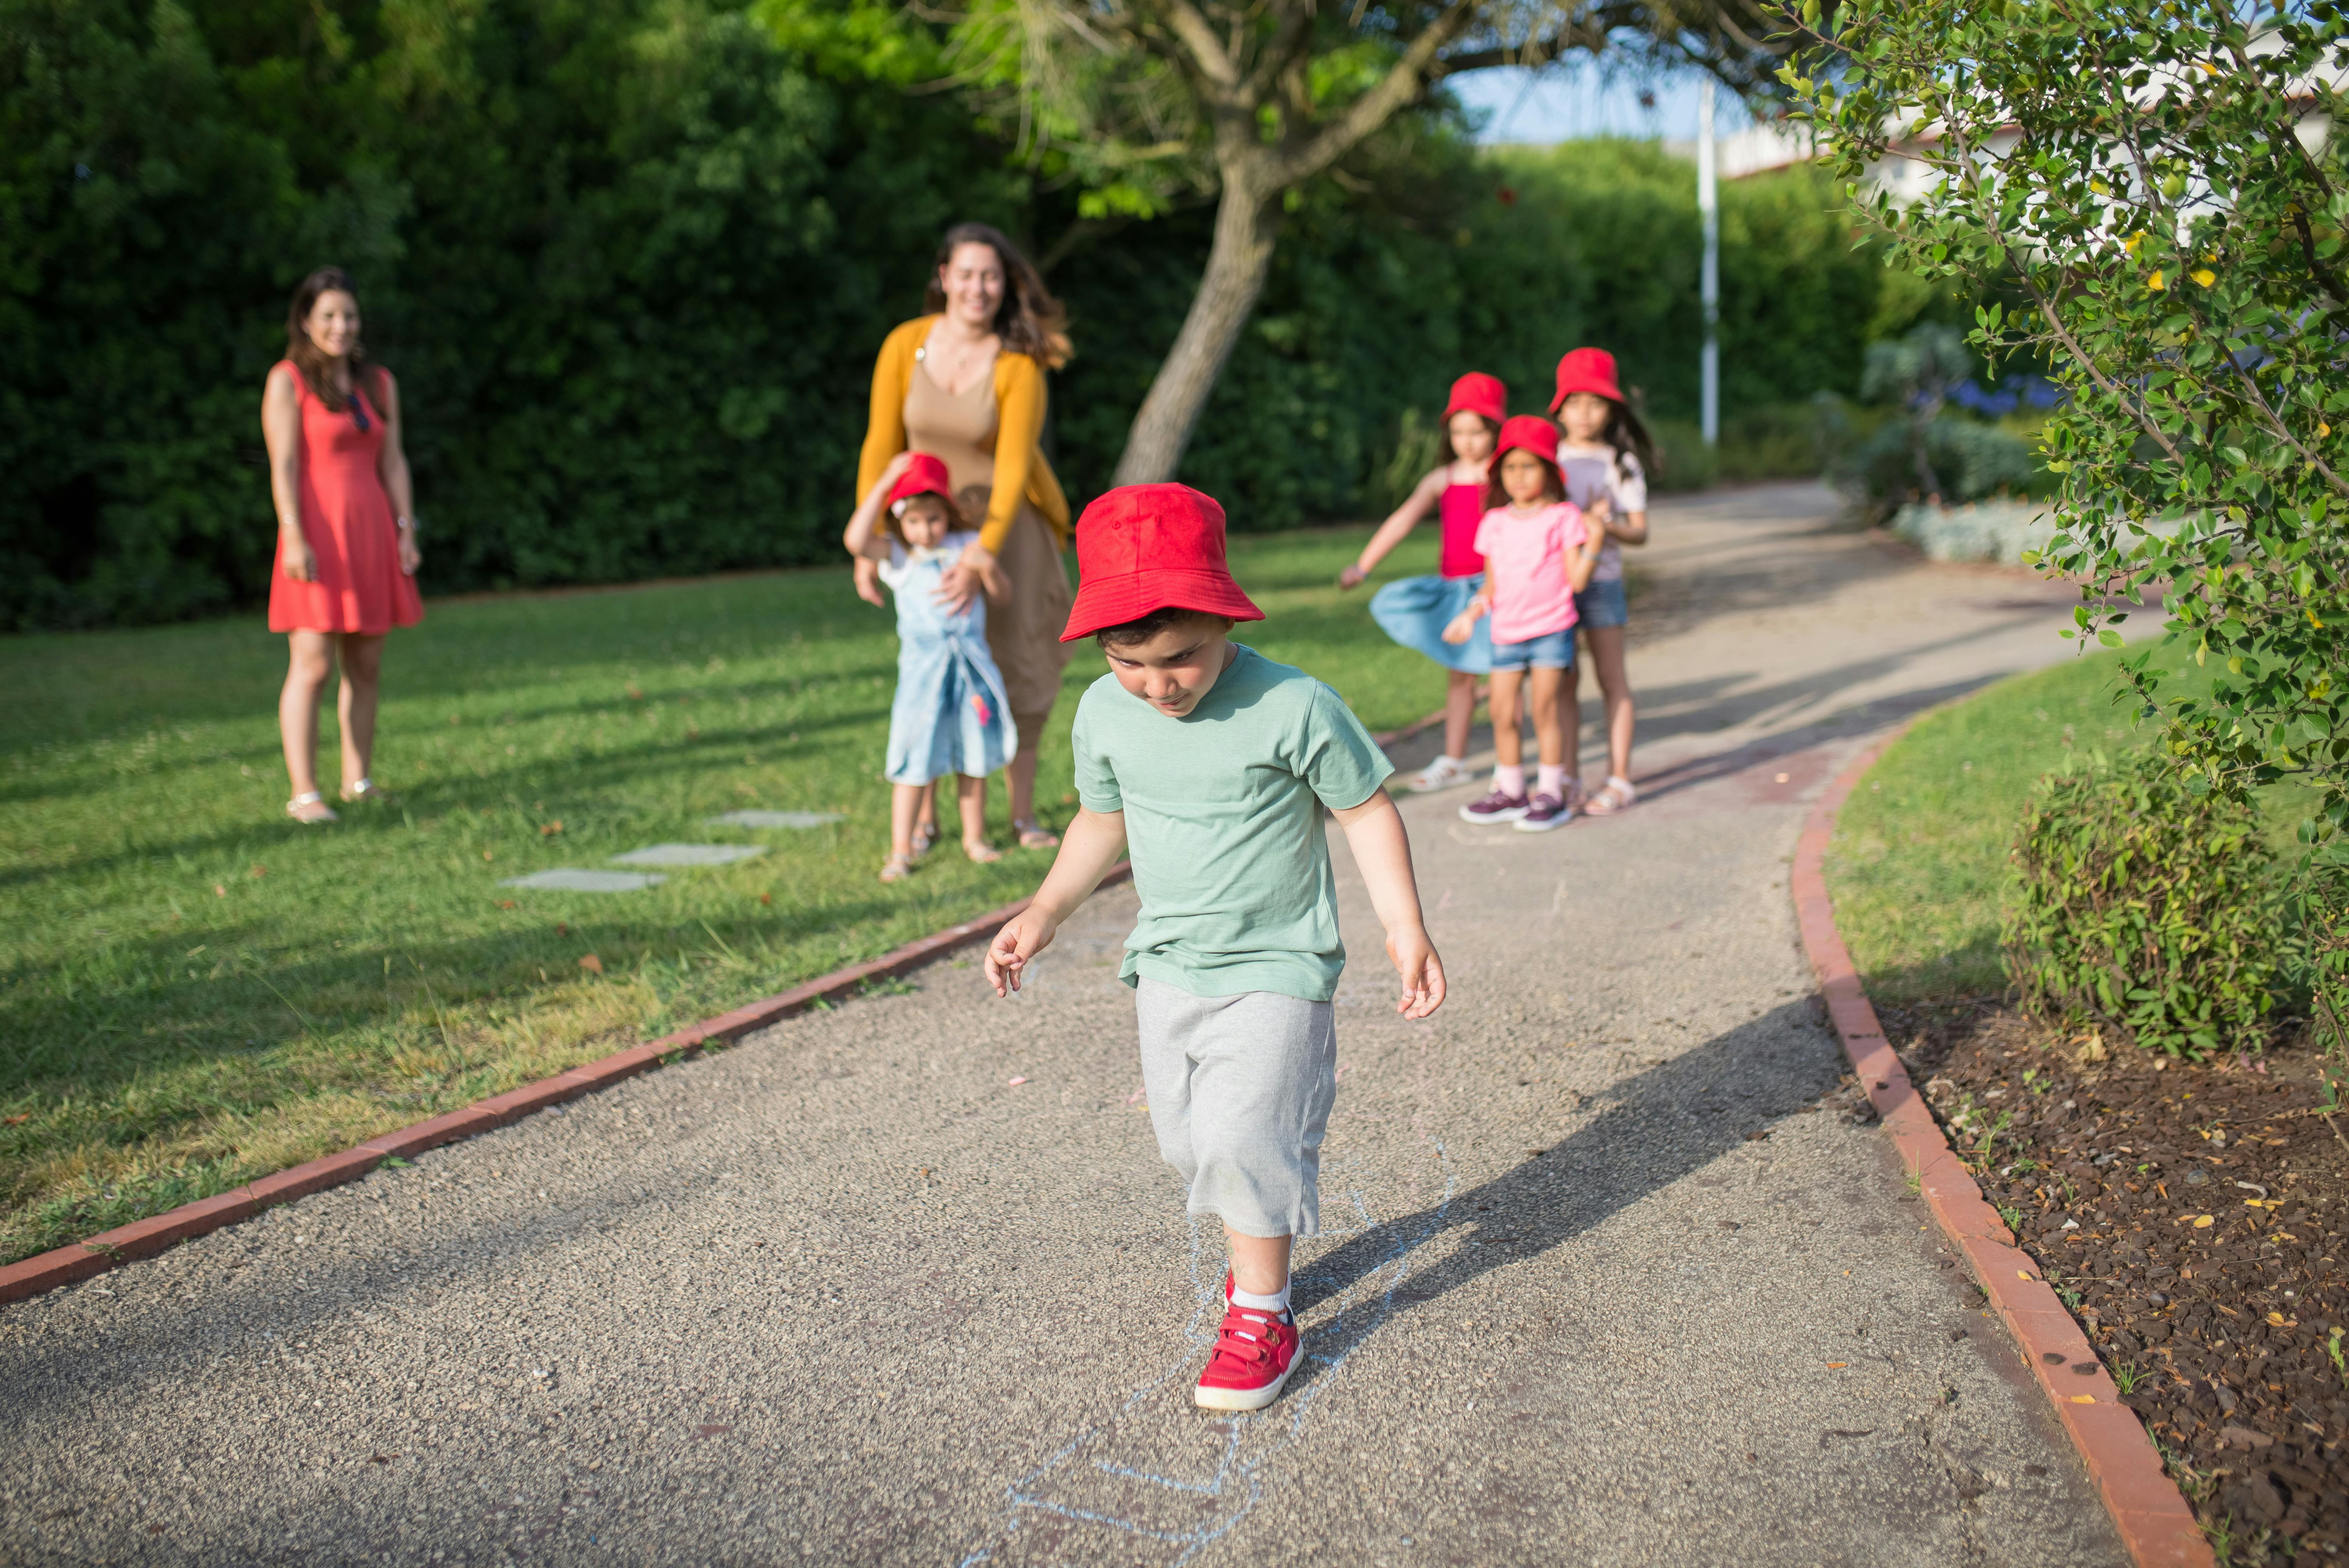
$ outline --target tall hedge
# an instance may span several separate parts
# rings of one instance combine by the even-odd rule
[[[1036,189],[950,95],[905,90],[924,73],[918,37],[858,0],[0,0],[0,628],[160,621],[253,604],[265,591],[273,536],[257,408],[293,282],[329,260],[358,274],[371,352],[401,377],[428,552],[427,592],[636,578],[829,558],[849,495],[872,355],[886,327],[916,311],[934,236],[957,217],[993,219],[1043,251],[1073,220],[1072,193]],[[1532,409],[1565,346],[1607,345],[1660,415],[1692,415],[1697,335],[1693,183],[1688,166],[1628,143],[1482,156],[1441,105],[1399,122],[1296,206],[1271,285],[1199,428],[1184,476],[1225,499],[1244,529],[1358,515],[1376,504],[1409,407],[1432,415],[1452,374],[1470,365],[1500,372]],[[1806,170],[1724,186],[1724,387],[1731,405],[1855,388],[1868,324],[1904,306],[1869,253],[1853,253],[1836,191]],[[1209,238],[1205,209],[1106,233],[1069,250],[1051,278],[1069,298],[1081,354],[1053,387],[1056,455],[1080,500],[1107,480],[1132,413],[1186,307]]]

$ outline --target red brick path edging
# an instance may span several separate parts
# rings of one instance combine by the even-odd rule
[[[1826,789],[1812,810],[1795,855],[1792,886],[1802,939],[1844,1048],[1904,1164],[1920,1183],[1922,1197],[1949,1239],[1963,1253],[2083,1459],[2133,1561],[2144,1568],[2211,1568],[2213,1553],[2135,1412],[2119,1402],[2118,1392],[2069,1313],[1959,1160],[1884,1036],[1835,923],[1822,867],[1840,807],[1881,752],[1908,727],[1906,724],[1864,751]],[[2081,1377],[2073,1368],[2083,1362],[2095,1371]]]
[[[709,1042],[729,1042],[822,1003],[846,995],[864,984],[902,974],[983,939],[1028,906],[1024,898],[911,943],[875,959],[843,968],[661,1037],[395,1131],[233,1190],[0,1268],[0,1303],[20,1300],[104,1272],[296,1199],[364,1176],[388,1159],[413,1154],[484,1132],[692,1054]],[[1102,886],[1112,885],[1130,877],[1130,865],[1121,862],[1104,877]]]
[[[364,1176],[388,1159],[406,1156],[482,1133],[691,1054],[709,1041],[730,1042],[872,981],[898,975],[985,937],[1027,907],[1024,898],[910,944],[874,960],[843,968],[667,1036],[377,1138],[213,1197],[196,1202],[0,1268],[0,1303],[20,1300],[100,1274],[281,1204]],[[1444,720],[1440,711],[1399,729],[1372,737],[1381,747],[1412,738]],[[1105,888],[1130,878],[1130,863],[1121,862],[1102,880]]]
[[[910,944],[872,961],[852,965],[657,1039],[392,1132],[249,1184],[0,1268],[0,1304],[33,1296],[147,1256],[274,1207],[365,1175],[389,1158],[403,1157],[476,1135],[689,1055],[709,1041],[729,1042],[873,981],[900,975],[984,937],[1028,907],[1024,898]],[[1372,737],[1382,747],[1414,737],[1444,720],[1440,711],[1400,728]],[[1121,862],[1103,877],[1101,886],[1112,886],[1131,877],[1131,862]]]

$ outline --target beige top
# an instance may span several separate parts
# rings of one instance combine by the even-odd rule
[[[1059,691],[1061,673],[1073,652],[1058,639],[1068,620],[1071,601],[1059,538],[1028,495],[1020,496],[992,549],[1011,585],[1009,602],[988,612],[988,638],[1022,733],[1021,748],[1032,753]],[[993,494],[999,420],[995,377],[982,377],[959,395],[948,396],[922,365],[912,366],[902,409],[907,447],[943,459],[966,527],[977,527],[999,500]]]
[[[939,457],[946,464],[966,526],[974,527],[988,515],[993,488],[998,414],[991,377],[980,377],[960,394],[951,397],[939,387],[925,366],[917,363],[910,378],[904,408],[904,421],[909,449]]]

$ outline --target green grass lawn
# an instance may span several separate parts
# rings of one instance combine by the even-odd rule
[[[0,640],[0,1260],[11,1260],[212,1192],[588,1059],[888,948],[1033,890],[1049,856],[1014,852],[993,868],[970,865],[951,837],[908,882],[883,886],[889,789],[879,777],[895,665],[892,616],[854,600],[844,568],[608,593],[442,603],[388,646],[375,775],[397,798],[307,830],[288,823],[274,712],[285,647],[253,618],[154,630]],[[1269,617],[1243,639],[1330,681],[1373,729],[1402,726],[1441,704],[1443,672],[1388,641],[1333,581],[1369,531],[1350,528],[1233,541],[1233,568]],[[719,869],[671,869],[667,884],[631,894],[550,893],[500,887],[501,879],[554,866],[597,867],[622,851],[661,841],[766,842],[763,857]],[[1078,694],[1103,667],[1088,643],[1069,668],[1039,783],[1048,821],[1071,814],[1067,729]],[[843,812],[845,820],[814,830],[757,832],[703,825],[708,816],[744,807]],[[1434,530],[1399,550],[1381,578],[1434,570]],[[999,843],[1009,841],[1000,783],[988,801]],[[330,710],[321,771],[334,775]]]
[[[1878,759],[1845,805],[1824,867],[1839,926],[1871,998],[1889,1003],[1997,994],[2008,985],[1997,946],[2002,895],[2011,849],[2034,782],[2073,756],[2099,748],[2113,756],[2154,743],[2158,730],[2131,724],[2135,697],[2119,700],[2118,652],[2096,652],[2002,682],[1922,719]],[[2285,785],[2264,793],[2261,802],[2272,842],[2288,853],[2306,796]]]

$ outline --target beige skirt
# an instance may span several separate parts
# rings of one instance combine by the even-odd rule
[[[1024,499],[1006,537],[999,561],[1011,586],[1008,603],[988,606],[988,642],[1004,681],[1012,711],[1024,730],[1050,712],[1059,694],[1062,670],[1072,655],[1072,645],[1059,641],[1071,614],[1073,597],[1063,562],[1064,552],[1050,525]]]

